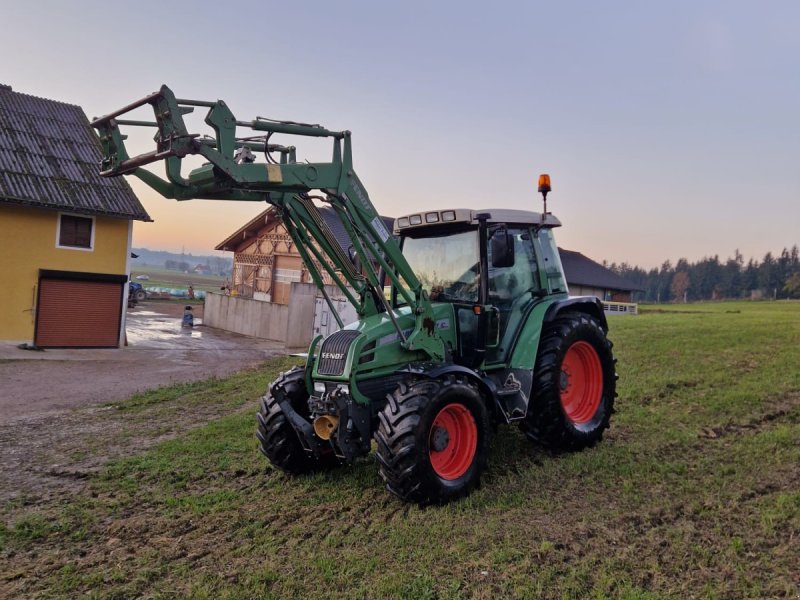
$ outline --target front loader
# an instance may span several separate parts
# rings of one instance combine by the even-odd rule
[[[546,208],[549,178],[539,180],[546,207],[542,213],[495,208],[427,210],[399,217],[392,232],[387,230],[353,168],[351,134],[310,124],[264,119],[237,121],[224,102],[177,99],[168,86],[118,111],[92,121],[103,148],[102,176],[134,175],[167,198],[268,202],[276,208],[313,279],[341,328],[323,339],[321,335],[311,341],[304,367],[281,374],[261,400],[256,433],[261,450],[276,467],[295,475],[346,464],[374,452],[387,489],[404,500],[422,504],[443,503],[467,494],[477,486],[486,464],[491,434],[498,424],[517,424],[532,441],[558,451],[580,450],[599,442],[613,412],[616,382],[615,366],[601,302],[593,297],[570,297],[552,230],[561,224]],[[270,143],[273,134],[331,139],[333,147],[330,162],[298,162],[296,147]],[[156,150],[129,157],[121,127],[154,127]],[[326,276],[356,308],[359,320],[345,327],[324,287]],[[331,205],[341,220],[352,246],[343,251],[318,211],[318,204]],[[183,117],[198,107],[209,109],[205,119],[214,136],[189,133]],[[123,119],[124,114],[147,105],[154,111],[154,121]],[[182,161],[192,155],[207,161],[185,174]],[[163,178],[143,167],[163,161],[166,173]]]

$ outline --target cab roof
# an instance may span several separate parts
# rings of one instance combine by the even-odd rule
[[[423,227],[457,223],[472,224],[477,224],[484,219],[489,223],[504,223],[542,225],[549,227],[556,227],[561,226],[561,222],[551,213],[547,213],[544,221],[541,213],[521,210],[492,208],[479,210],[459,208],[433,211],[414,212],[397,218],[394,223],[394,233],[398,234],[404,231]]]

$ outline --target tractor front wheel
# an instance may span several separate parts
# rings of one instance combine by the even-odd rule
[[[533,390],[526,418],[520,426],[530,439],[557,451],[575,451],[592,446],[602,438],[603,431],[608,428],[616,394],[616,375],[611,343],[597,320],[586,314],[569,313],[558,318],[544,328],[534,371]]]
[[[266,395],[262,397],[260,410],[257,414],[257,424],[256,437],[258,438],[260,451],[268,458],[273,465],[290,474],[302,474],[336,465],[338,462],[333,452],[328,456],[317,459],[305,451],[296,432],[289,422],[280,405],[281,401],[288,400],[295,411],[307,418],[309,411],[307,403],[309,396],[305,383],[305,369],[296,367],[279,376],[270,386]]]
[[[479,484],[480,477],[486,465],[491,431],[488,411],[477,388],[465,379],[448,375],[445,379],[420,380],[407,384],[401,384],[389,398],[379,417],[379,426],[375,435],[380,473],[389,491],[406,501],[422,504],[441,504],[466,495]]]

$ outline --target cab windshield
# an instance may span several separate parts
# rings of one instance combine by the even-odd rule
[[[448,233],[436,236],[422,237],[404,237],[402,245],[403,254],[432,301],[478,303],[480,282],[480,259],[477,229],[458,233]],[[396,299],[398,305],[405,303],[399,294]]]

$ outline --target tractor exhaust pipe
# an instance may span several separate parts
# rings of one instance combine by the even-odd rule
[[[324,440],[330,440],[339,423],[339,419],[337,416],[329,415],[323,415],[316,418],[313,423],[314,431],[318,437]]]

